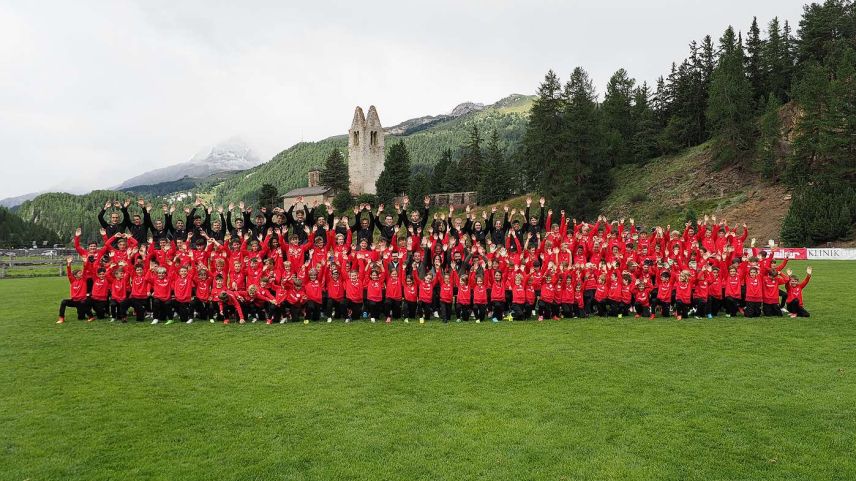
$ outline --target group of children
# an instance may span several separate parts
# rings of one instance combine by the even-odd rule
[[[753,238],[749,255],[743,251],[749,231],[708,216],[678,232],[669,226],[640,230],[633,219],[609,221],[601,216],[593,223],[579,222],[545,209],[545,199],[540,199],[538,216],[530,215],[531,198],[521,212],[506,206],[500,220],[495,207],[478,215],[469,205],[461,218],[452,209],[429,218],[429,197],[421,209],[408,212],[408,197],[392,213],[363,204],[353,208],[353,218],[334,216],[331,204],[325,204],[327,215],[315,215],[318,205],[287,209],[260,209],[256,214],[242,203],[233,224],[234,204],[225,209],[205,205],[200,199],[173,225],[174,207],[162,206],[164,220],[151,221],[152,205],[138,199],[141,215],[130,215],[131,201],[107,203],[99,215],[102,242],[81,246],[79,228],[73,241],[84,266],[72,270],[73,258],[66,259],[71,296],[61,302],[58,323],[64,323],[66,307],[76,307],[78,320],[110,319],[125,322],[130,312],[140,323],[150,317],[152,324],[200,320],[277,323],[366,319],[375,321],[439,319],[443,322],[578,318],[592,316],[676,317],[757,316],[808,317],[801,294],[812,274],[810,266],[803,281],[774,259],[772,240],[768,251],[757,249]],[[108,221],[103,217],[111,206],[116,209]]]

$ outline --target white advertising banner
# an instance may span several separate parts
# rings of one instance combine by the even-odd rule
[[[807,248],[807,259],[832,260],[856,260],[856,248]]]

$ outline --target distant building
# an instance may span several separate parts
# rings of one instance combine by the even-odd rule
[[[308,174],[308,186],[291,190],[282,196],[284,208],[288,209],[298,197],[303,197],[304,204],[311,205],[316,202],[320,205],[328,200],[332,200],[334,193],[331,187],[319,185],[320,179],[320,171],[317,169],[311,169]]]
[[[357,195],[364,193],[375,194],[377,180],[383,170],[385,152],[384,147],[384,133],[375,106],[370,106],[367,119],[363,114],[363,110],[358,106],[355,110],[354,116],[348,137],[348,166],[350,181],[350,194]]]

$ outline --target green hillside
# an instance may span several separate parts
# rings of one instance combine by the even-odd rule
[[[31,246],[34,241],[40,247],[44,245],[51,246],[56,243],[60,242],[56,234],[50,230],[42,226],[27,222],[5,207],[0,207],[0,247],[7,248],[27,247]]]
[[[63,243],[70,243],[78,226],[83,228],[85,240],[94,239],[98,237],[99,224],[97,218],[97,214],[107,201],[127,198],[133,195],[124,192],[105,190],[97,190],[84,195],[76,195],[65,193],[51,193],[43,194],[30,201],[25,202],[16,208],[16,213],[24,219],[48,228],[57,233]],[[139,212],[138,206],[134,205],[129,208],[133,212]]]
[[[470,113],[457,118],[437,123],[426,129],[402,136],[387,136],[385,144],[389,147],[398,139],[404,139],[414,165],[434,165],[444,149],[451,149],[456,153],[467,137],[470,126],[475,123],[486,136],[496,128],[506,152],[511,153],[516,151],[525,130],[527,114],[534,98],[530,96],[511,95],[480,111]],[[249,201],[255,198],[262,184],[271,183],[282,193],[307,184],[307,173],[311,168],[323,166],[324,160],[333,148],[339,148],[347,158],[347,135],[339,135],[315,142],[302,142],[282,151],[265,164],[236,175],[213,187],[214,199],[219,202],[242,199]]]

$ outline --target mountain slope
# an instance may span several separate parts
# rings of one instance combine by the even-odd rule
[[[179,180],[185,177],[196,178],[205,178],[217,173],[231,171],[242,171],[256,166],[263,163],[251,148],[242,140],[233,138],[198,153],[188,161],[149,171],[126,180],[118,186],[117,191],[137,186],[150,185]]]
[[[476,124],[485,139],[493,129],[497,130],[503,145],[509,153],[514,151],[522,138],[526,123],[526,117],[534,97],[514,94],[488,106],[470,103],[460,104],[449,114],[437,116],[428,116],[410,120],[386,129],[399,134],[387,135],[385,143],[388,148],[399,139],[404,139],[414,165],[433,165],[440,157],[443,150],[447,148],[457,152],[468,136],[471,125]],[[314,167],[323,167],[324,161],[333,148],[339,148],[347,158],[347,135],[338,135],[316,142],[302,142],[282,151],[266,163],[231,177],[215,187],[212,192],[216,201],[241,200],[249,201],[254,200],[262,184],[271,183],[282,193],[295,188],[307,185],[307,172]]]
[[[726,219],[731,226],[744,223],[750,225],[750,235],[762,239],[778,239],[783,219],[790,205],[790,191],[782,184],[771,183],[759,173],[733,166],[718,170],[711,154],[711,141],[688,149],[676,155],[660,157],[641,165],[637,164],[619,166],[612,170],[615,188],[604,203],[603,210],[610,218],[633,217],[641,226],[671,225],[673,229],[682,230],[687,212],[691,210],[701,217],[706,214],[717,215],[718,219]]]
[[[17,206],[40,195],[43,192],[34,192],[17,196],[0,199],[0,207],[12,208]]]

